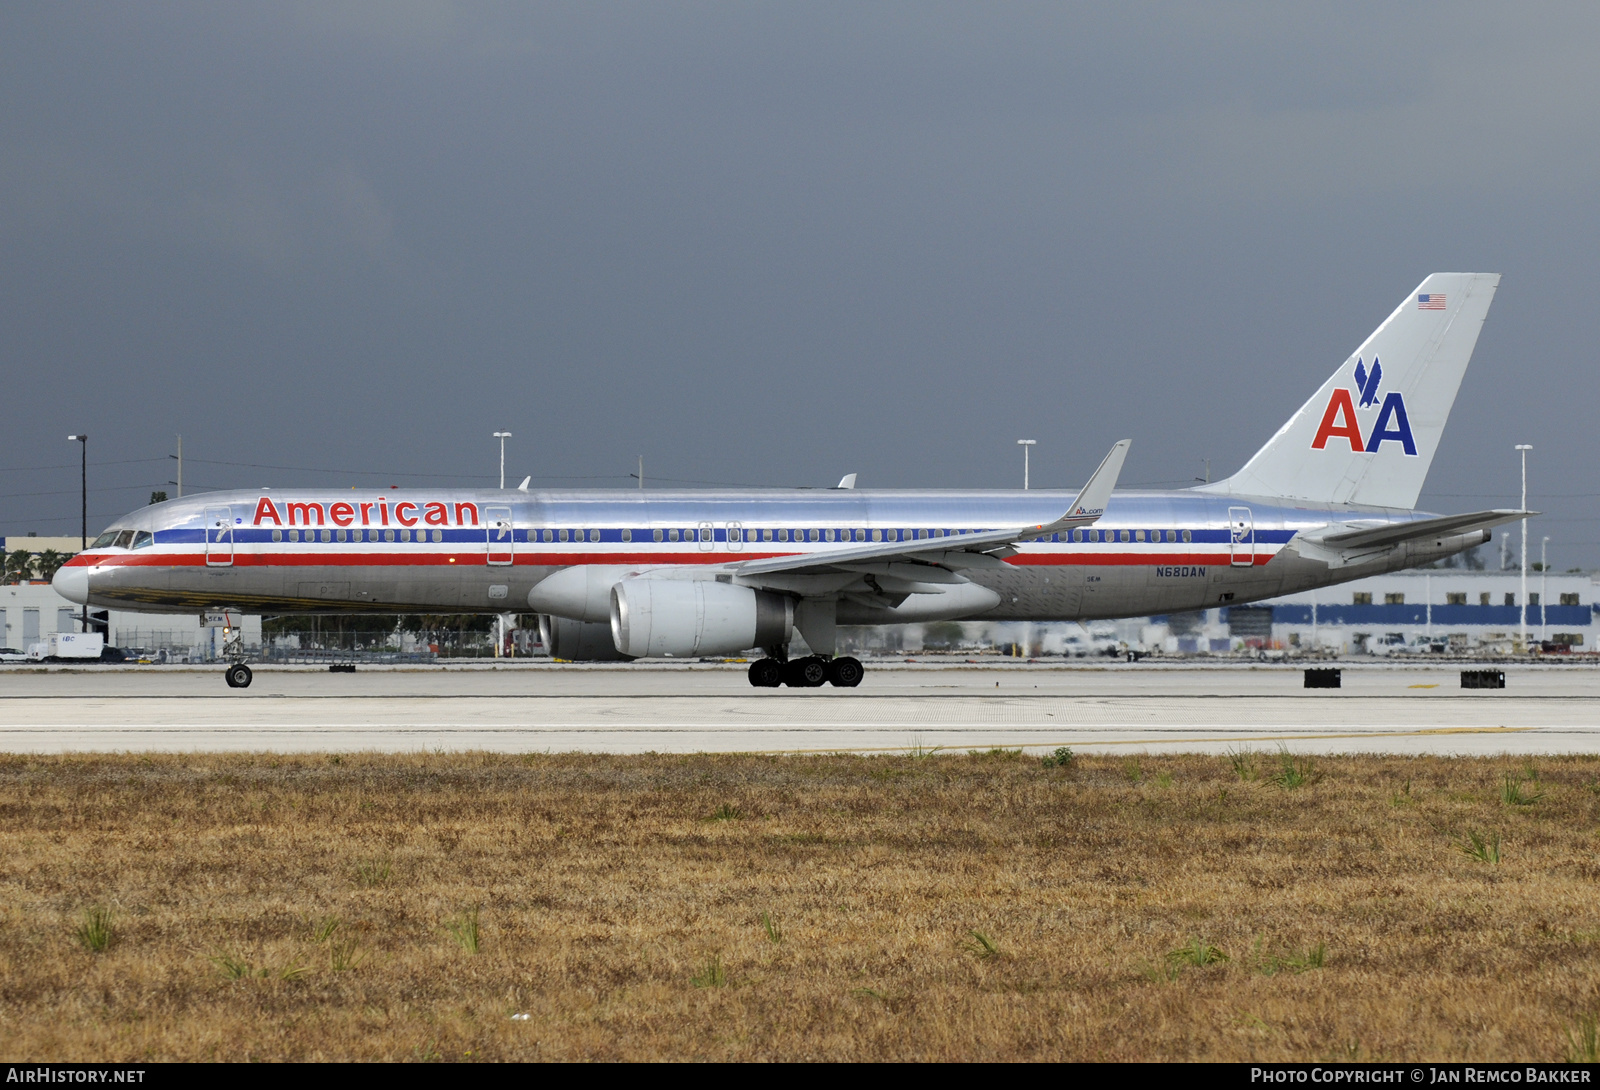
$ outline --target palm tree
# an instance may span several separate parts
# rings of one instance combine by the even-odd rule
[[[41,578],[47,581],[52,580],[57,571],[67,562],[68,556],[53,549],[47,548],[39,553],[34,563],[35,568]]]
[[[31,577],[34,555],[30,550],[18,548],[5,556],[5,580],[9,583],[21,582]]]

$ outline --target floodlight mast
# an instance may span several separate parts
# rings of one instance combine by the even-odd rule
[[[1019,439],[1016,443],[1024,448],[1024,490],[1029,490],[1030,485],[1029,478],[1029,456],[1031,446],[1036,445],[1037,440],[1031,439]]]
[[[497,431],[491,434],[500,441],[500,471],[499,486],[502,491],[505,487],[505,439],[512,437],[512,433],[508,431]]]
[[[1519,636],[1524,652],[1527,646],[1527,554],[1528,534],[1527,517],[1521,520],[1522,529],[1521,546],[1521,583]],[[1532,444],[1518,444],[1513,448],[1521,454],[1521,510],[1527,512],[1527,491],[1526,468],[1527,452],[1533,449]]]
[[[68,436],[68,441],[80,441],[81,455],[81,537],[80,552],[87,550],[87,517],[86,456],[87,434],[73,434]],[[86,634],[89,630],[89,612],[86,600],[82,612],[82,631]]]

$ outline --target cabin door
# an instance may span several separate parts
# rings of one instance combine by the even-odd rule
[[[1254,539],[1253,516],[1251,509],[1247,507],[1229,507],[1229,518],[1230,564],[1236,567],[1251,567],[1254,563]]]
[[[514,563],[514,534],[512,512],[509,506],[488,505],[484,508],[487,546],[487,563],[491,566],[508,566]]]
[[[204,512],[205,530],[205,557],[207,566],[232,566],[234,554],[234,525],[230,507],[206,507]]]

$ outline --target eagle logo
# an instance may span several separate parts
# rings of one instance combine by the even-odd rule
[[[1376,356],[1370,374],[1366,370],[1362,360],[1358,359],[1354,374],[1359,396],[1359,407],[1368,407],[1373,405],[1381,382],[1382,372],[1379,360]]]

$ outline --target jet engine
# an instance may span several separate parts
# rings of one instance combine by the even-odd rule
[[[619,652],[614,644],[610,625],[606,623],[589,623],[548,615],[539,615],[539,626],[541,641],[550,657],[570,661],[628,661],[629,657]]]
[[[794,621],[794,602],[786,596],[706,579],[682,580],[647,576],[622,580],[611,589],[611,629],[616,650],[629,657],[717,655],[787,644]]]

